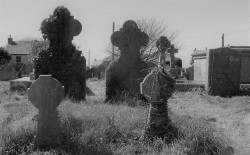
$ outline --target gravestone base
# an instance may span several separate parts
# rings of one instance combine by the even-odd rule
[[[146,136],[148,139],[152,139],[155,137],[160,138],[164,138],[164,137],[168,132],[167,130],[169,122],[170,121],[168,117],[167,107],[164,106],[168,105],[166,103],[158,102],[154,102],[150,104],[149,114],[148,118],[148,122],[152,122],[149,124],[147,124],[146,129]]]
[[[131,66],[136,66],[132,68],[132,69],[121,60],[119,59],[118,61],[113,63],[111,67],[106,70],[106,97],[105,102],[109,102],[112,103],[117,101],[121,101],[126,97],[132,97],[139,96],[140,92],[140,83],[147,74],[148,73],[147,68],[148,68],[147,64],[140,59],[133,65]]]
[[[61,129],[60,131],[59,123],[58,112],[53,110],[54,111],[48,111],[44,113],[40,113],[40,111],[38,115],[37,133],[35,139],[35,148],[38,148],[42,150],[55,148],[59,147],[62,142],[63,139],[62,138]]]

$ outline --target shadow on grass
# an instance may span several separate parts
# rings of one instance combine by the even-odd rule
[[[95,96],[95,93],[87,86],[86,85],[85,92],[86,90],[86,95],[91,96]]]

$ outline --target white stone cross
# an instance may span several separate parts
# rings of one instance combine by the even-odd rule
[[[61,139],[61,135],[59,125],[58,113],[56,109],[63,99],[64,97],[64,88],[65,87],[61,86],[60,82],[55,79],[50,75],[40,75],[38,79],[31,85],[30,89],[28,89],[28,99],[38,110],[37,128],[37,132],[35,140],[35,147],[42,148],[51,148],[56,147],[60,145]]]

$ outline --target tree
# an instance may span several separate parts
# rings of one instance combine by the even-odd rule
[[[166,36],[171,43],[173,44],[177,37],[177,32],[172,32],[167,28],[162,21],[158,21],[155,19],[147,19],[143,18],[141,19],[137,19],[136,22],[141,31],[147,33],[149,37],[149,43],[145,46],[141,48],[141,55],[143,60],[147,62],[151,61],[151,57],[152,59],[157,53],[157,49],[155,45],[157,40],[162,36]],[[105,52],[109,54],[110,55],[112,55],[112,46],[111,41],[106,47]],[[120,51],[116,46],[115,48],[115,52],[113,52],[117,55],[120,55]],[[181,46],[180,45],[176,45],[175,44],[176,48],[181,48]]]
[[[0,69],[2,69],[4,65],[5,64],[10,62],[11,60],[11,55],[2,47],[0,47]]]
[[[49,41],[47,40],[33,40],[32,44],[31,42],[31,47],[30,60],[29,60],[32,64],[35,58],[38,54],[40,52],[47,49],[49,46]]]
[[[34,60],[35,72],[35,78],[42,74],[50,74],[60,82],[65,88],[65,94],[72,99],[79,101],[80,100],[85,100],[85,96],[86,78],[85,79],[86,62],[85,58],[81,56],[81,52],[72,44],[73,37],[78,35],[82,29],[81,23],[72,16],[70,12],[67,8],[63,6],[58,6],[54,11],[49,17],[42,21],[40,28],[44,39],[49,41],[49,46],[47,47],[45,43],[34,45],[34,54],[38,53]]]

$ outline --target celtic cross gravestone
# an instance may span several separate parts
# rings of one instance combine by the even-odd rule
[[[63,99],[64,97],[64,87],[61,86],[60,82],[55,79],[50,75],[40,75],[38,79],[31,85],[30,89],[28,89],[28,99],[38,110],[37,127],[37,131],[35,139],[35,147],[42,149],[43,148],[50,148],[57,147],[61,142],[61,137],[60,130],[59,126],[58,113],[56,109]]]
[[[148,66],[141,58],[140,47],[147,45],[149,40],[148,35],[140,30],[135,21],[129,20],[124,23],[122,28],[118,31],[114,32],[111,37],[111,41],[113,45],[118,47],[121,52],[120,58],[115,62],[112,65],[106,72],[106,101],[108,101],[119,98],[122,93],[126,92],[130,94],[138,94],[140,90],[140,83],[145,76],[146,76],[147,72],[145,72]]]
[[[154,137],[171,139],[169,132],[171,126],[169,125],[170,121],[169,117],[168,116],[168,103],[167,105],[168,100],[171,96],[174,90],[174,85],[175,81],[174,80],[168,71],[164,69],[166,67],[165,60],[165,53],[168,48],[169,48],[170,44],[170,43],[166,37],[161,37],[157,42],[156,44],[158,48],[160,54],[158,67],[153,70],[149,75],[147,75],[141,84],[141,94],[142,94],[146,97],[150,104],[149,112],[148,115],[146,128],[145,135],[148,139],[153,139]]]

